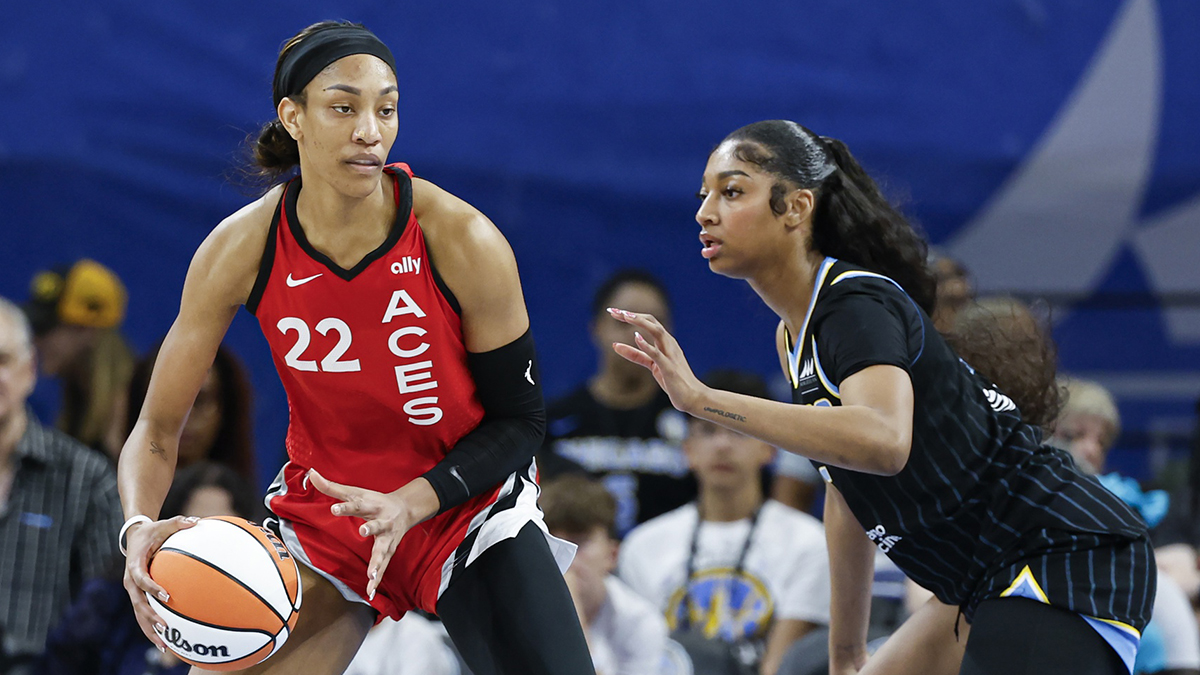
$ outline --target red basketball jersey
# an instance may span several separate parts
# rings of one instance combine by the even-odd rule
[[[392,491],[432,468],[461,437],[478,425],[483,415],[468,368],[458,307],[431,264],[422,231],[412,210],[411,170],[404,163],[386,167],[393,181],[397,209],[396,220],[386,241],[351,269],[343,269],[309,244],[294,209],[301,186],[299,177],[286,185],[272,228],[259,277],[247,307],[257,316],[287,394],[290,416],[286,445],[291,462],[305,469],[313,467],[332,480],[380,491]]]
[[[384,169],[393,179],[398,216],[386,241],[351,269],[343,269],[309,245],[295,211],[301,180],[287,184],[271,227],[258,278],[246,306],[259,319],[287,394],[290,418],[286,443],[289,459],[268,493],[268,506],[280,520],[280,532],[294,556],[332,581],[347,599],[366,601],[383,615],[397,618],[414,606],[431,612],[451,579],[488,547],[517,533],[528,521],[541,525],[534,466],[511,475],[494,488],[409,530],[402,538],[373,599],[365,599],[366,569],[374,539],[359,535],[360,519],[330,515],[331,498],[320,493],[304,478],[311,467],[335,482],[391,493],[435,466],[462,437],[478,426],[484,415],[468,368],[458,305],[430,262],[420,224],[412,213],[412,173],[408,166],[397,163]],[[556,555],[563,570],[572,553],[560,546]]]

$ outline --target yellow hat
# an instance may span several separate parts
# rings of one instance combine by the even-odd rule
[[[108,328],[117,326],[124,320],[127,303],[127,294],[123,283],[110,269],[92,260],[82,259],[68,267],[42,271],[35,275],[31,284],[31,297],[25,308],[35,333],[42,334],[60,323],[87,327]]]

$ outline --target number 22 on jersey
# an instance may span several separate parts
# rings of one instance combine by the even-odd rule
[[[303,319],[296,317],[283,317],[275,325],[285,335],[292,331],[296,332],[296,341],[284,357],[285,365],[295,370],[309,372],[358,372],[362,370],[359,358],[344,359],[354,343],[350,326],[343,320],[335,317],[322,318],[315,326],[315,330],[323,336],[336,331],[339,340],[319,363],[315,360],[302,358],[311,341],[311,329]],[[408,394],[436,389],[439,384],[433,378],[433,360],[396,364],[395,371],[399,393]],[[408,422],[419,425],[433,425],[442,418],[442,411],[437,406],[438,396],[426,396],[407,401],[403,407],[410,416]],[[410,336],[423,337],[427,330],[417,325],[399,327],[388,338],[389,352],[402,359],[417,358],[430,348],[429,343],[423,341],[413,348],[407,350],[399,344],[402,338]],[[387,324],[397,317],[410,314],[417,318],[424,318],[426,314],[404,289],[393,293],[382,322]]]

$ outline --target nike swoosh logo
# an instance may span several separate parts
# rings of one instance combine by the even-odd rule
[[[288,287],[296,287],[313,280],[323,275],[323,272],[312,276],[300,279],[294,279],[290,273],[289,273],[286,279],[286,283]]]

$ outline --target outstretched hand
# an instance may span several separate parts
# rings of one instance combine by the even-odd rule
[[[668,395],[674,408],[684,412],[692,412],[694,406],[701,398],[704,386],[693,373],[677,341],[653,315],[635,313],[609,307],[608,312],[615,319],[636,327],[634,346],[614,342],[613,348],[616,353],[628,360],[649,369],[660,386]]]
[[[321,492],[339,501],[331,506],[331,514],[359,518],[364,521],[358,531],[362,537],[375,537],[367,570],[367,598],[372,600],[394,553],[401,539],[408,530],[432,513],[418,513],[403,493],[405,487],[391,493],[383,493],[362,488],[335,483],[323,477],[314,469],[309,469],[308,477],[314,487]]]

